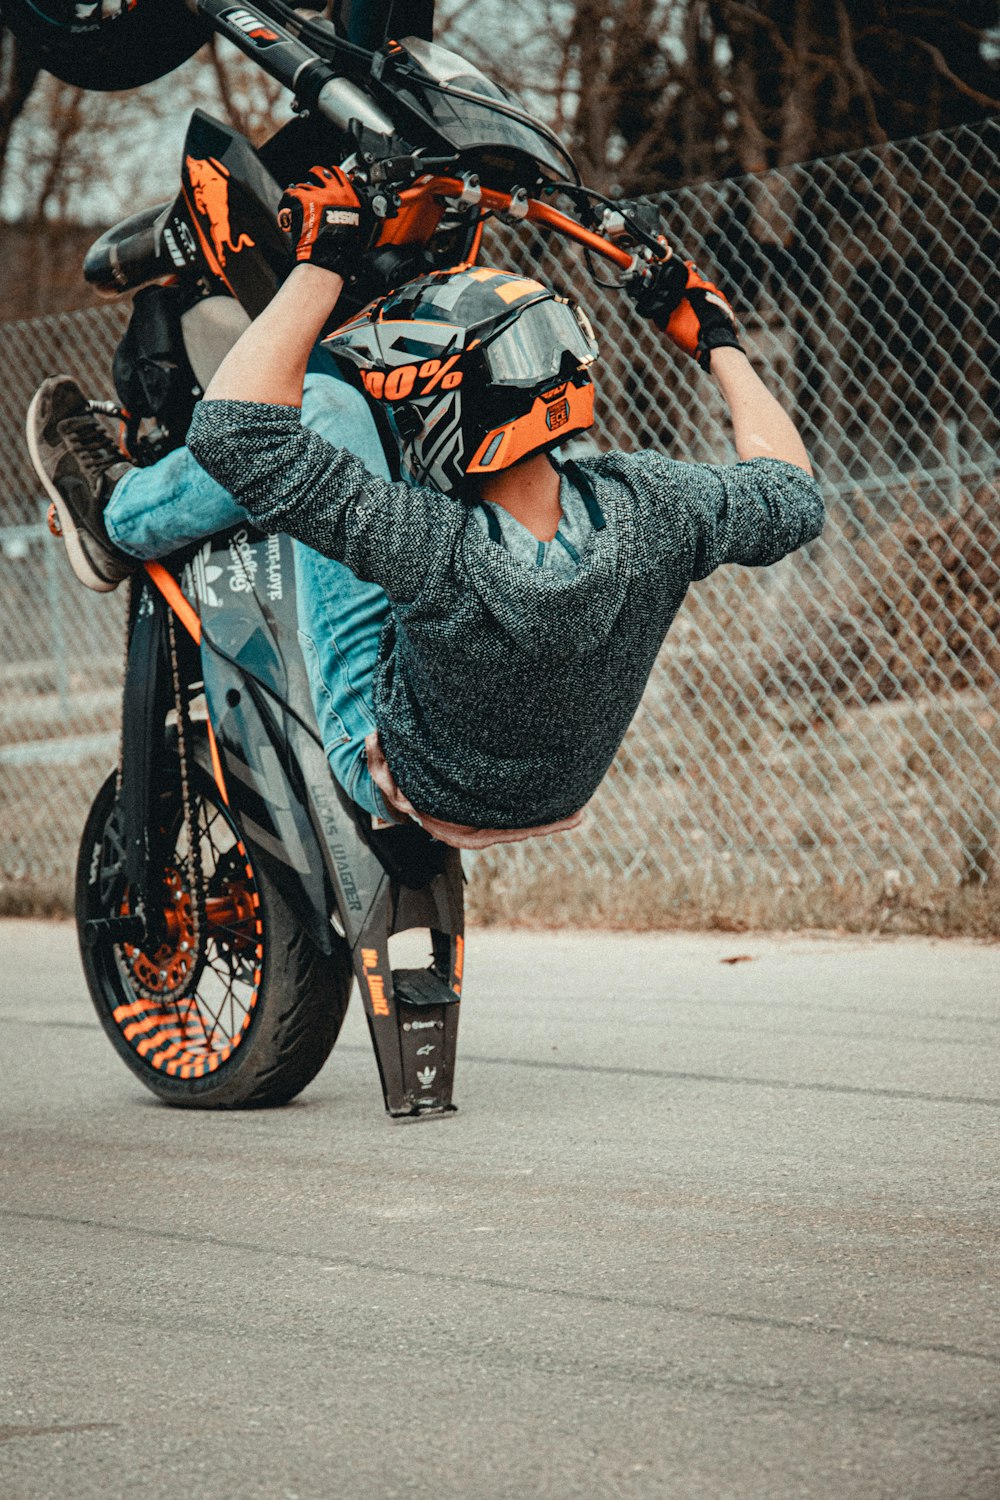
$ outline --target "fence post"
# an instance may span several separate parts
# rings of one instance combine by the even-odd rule
[[[68,721],[70,713],[69,690],[58,561],[56,548],[48,543],[50,539],[46,537],[43,541],[47,597],[50,621],[50,633],[55,685],[60,711],[64,721]]]

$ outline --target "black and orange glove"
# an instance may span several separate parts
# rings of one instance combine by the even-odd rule
[[[672,251],[663,259],[630,271],[623,279],[623,286],[639,313],[667,335],[681,351],[695,358],[704,369],[708,370],[711,351],[716,348],[731,347],[742,350],[733,309],[721,291],[701,275],[693,261],[685,261]]]
[[[362,253],[368,248],[376,221],[371,209],[362,199],[351,180],[340,168],[317,166],[309,170],[311,181],[295,184],[285,190],[280,202],[277,217],[279,227],[290,236],[296,262],[312,264],[339,274],[346,280],[357,271]]]
[[[688,274],[687,265],[662,236],[656,235],[663,249],[663,258],[650,261],[637,260],[622,278],[622,285],[639,315],[651,323],[661,331],[665,331],[670,318],[685,296]]]

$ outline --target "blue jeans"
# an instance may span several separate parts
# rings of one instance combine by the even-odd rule
[[[348,568],[296,541],[294,547],[299,635],[324,750],[336,780],[356,803],[379,818],[391,817],[368,770],[363,741],[374,728],[372,682],[380,634],[391,606],[381,588],[358,580]],[[146,561],[247,520],[247,514],[183,447],[149,468],[135,470],[118,483],[104,515],[109,536],[124,552]],[[362,395],[339,377],[327,355],[318,350],[311,359],[303,399],[303,422],[336,446],[348,448],[378,477],[390,477],[374,420]]]

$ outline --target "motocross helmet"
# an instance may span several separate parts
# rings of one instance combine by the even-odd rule
[[[459,494],[469,481],[498,472],[593,425],[593,387],[588,369],[599,353],[591,327],[580,307],[533,279],[486,267],[466,266],[425,274],[372,303],[324,341],[330,353],[356,367],[368,396],[384,410],[400,446],[403,469],[412,482]]]

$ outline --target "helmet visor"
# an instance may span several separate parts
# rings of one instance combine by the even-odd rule
[[[482,350],[490,378],[495,384],[527,386],[558,376],[563,372],[564,356],[569,353],[577,367],[589,365],[596,359],[599,351],[589,323],[582,311],[569,303],[548,298],[525,307],[517,318],[484,343]]]

